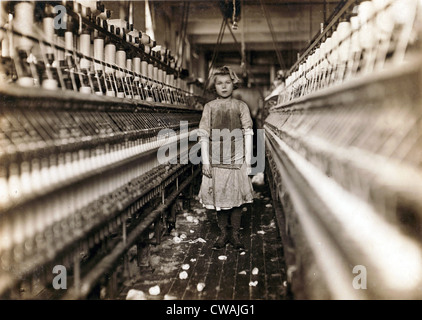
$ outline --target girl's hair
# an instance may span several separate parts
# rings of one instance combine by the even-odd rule
[[[229,75],[233,83],[233,89],[237,89],[239,87],[240,81],[236,74],[230,67],[226,66],[222,66],[222,67],[217,68],[213,73],[210,80],[208,85],[208,89],[215,91],[215,81],[217,76],[225,75]]]

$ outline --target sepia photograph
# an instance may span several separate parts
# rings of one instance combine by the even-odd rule
[[[0,300],[79,300],[148,301],[147,308],[156,309],[159,318],[170,316],[196,317],[261,316],[282,301],[339,300],[422,300],[422,0],[164,0],[100,1],[96,0],[0,1]]]

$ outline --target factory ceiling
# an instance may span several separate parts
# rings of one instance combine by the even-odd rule
[[[269,88],[278,69],[287,71],[296,61],[298,55],[308,45],[321,29],[321,24],[328,21],[331,16],[342,1],[338,0],[211,0],[204,1],[200,0],[180,1],[170,0],[149,0],[157,43],[164,44],[180,54],[177,44],[182,36],[188,48],[183,49],[184,55],[188,51],[190,56],[183,64],[188,70],[194,70],[195,76],[202,78],[206,78],[211,65],[230,65],[243,72],[248,67],[248,86],[254,85]],[[133,1],[135,14],[134,19],[135,25],[145,26],[143,11],[144,1]],[[196,57],[206,60],[199,63],[199,67],[192,62]],[[227,17],[227,26],[223,24],[224,17]],[[110,6],[118,1],[109,1]],[[174,34],[167,30],[177,30]]]
[[[243,59],[253,75],[250,80],[259,86],[268,86],[270,82],[269,74],[280,69],[287,70],[296,60],[298,55],[311,41],[321,28],[321,24],[327,21],[341,1],[329,0],[296,0],[292,1],[284,0],[230,0],[222,1],[212,0],[210,1],[189,1],[188,5],[189,9],[186,32],[190,44],[197,51],[204,52],[207,60],[211,61],[215,51],[219,50],[214,64],[228,64],[241,66]],[[224,30],[224,35],[219,37],[221,31],[224,15],[228,18],[228,23]],[[217,48],[218,39],[222,40]],[[172,4],[180,6],[181,2]],[[233,11],[235,15],[233,21]],[[244,55],[242,60],[242,50]]]

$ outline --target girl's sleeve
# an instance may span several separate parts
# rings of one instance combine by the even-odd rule
[[[253,135],[253,122],[251,117],[249,108],[246,103],[242,102],[240,104],[240,116],[243,130],[245,135]]]
[[[210,122],[211,114],[210,116],[211,110],[209,103],[205,104],[201,119],[199,124],[199,128],[197,134],[200,138],[200,140],[205,138],[209,138],[210,136]]]

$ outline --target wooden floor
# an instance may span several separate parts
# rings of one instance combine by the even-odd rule
[[[284,262],[282,245],[278,232],[271,202],[269,189],[264,186],[254,186],[256,196],[253,204],[244,206],[241,225],[241,236],[246,248],[244,252],[234,250],[229,243],[225,249],[213,250],[212,246],[218,235],[218,229],[214,212],[203,208],[196,199],[192,201],[190,210],[184,209],[177,217],[176,228],[171,234],[164,237],[159,245],[150,246],[149,251],[145,256],[144,267],[139,267],[136,262],[136,251],[134,247],[129,253],[130,262],[129,267],[131,278],[124,283],[118,299],[136,299],[157,300],[161,299],[190,300],[279,300],[290,299],[286,285],[286,272]],[[186,278],[182,277],[184,270]],[[197,287],[203,285],[203,290]]]

